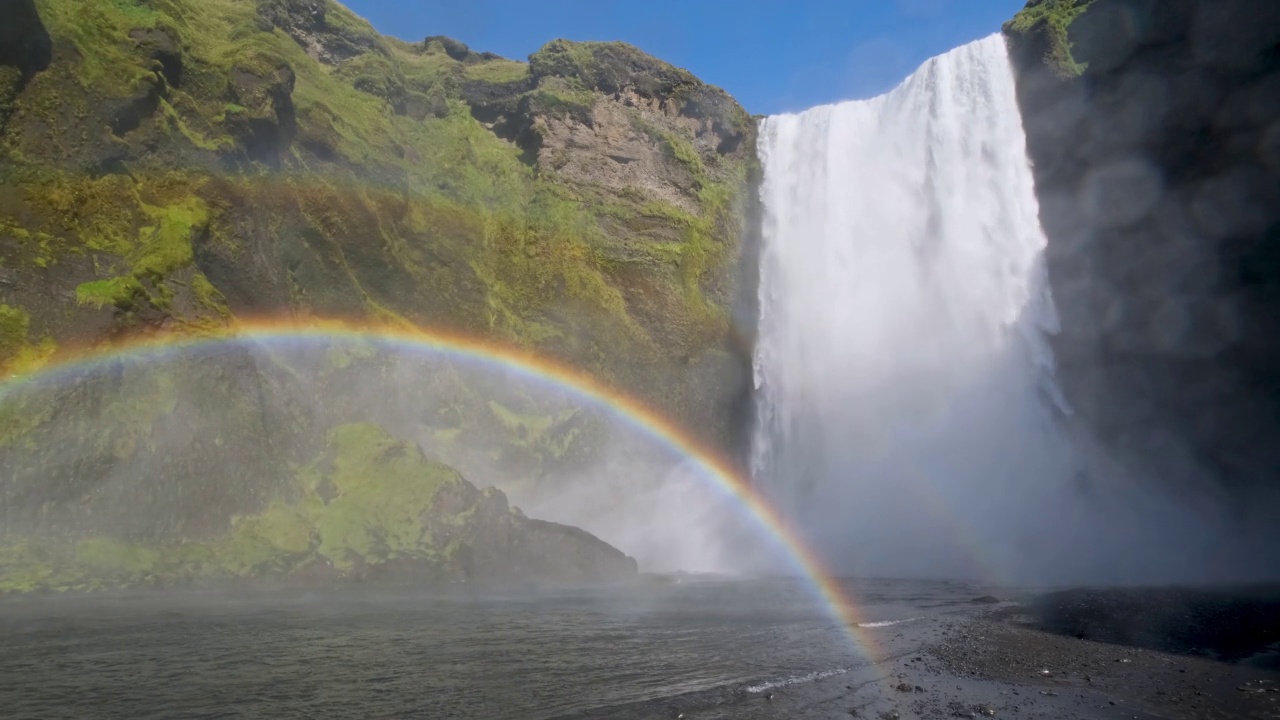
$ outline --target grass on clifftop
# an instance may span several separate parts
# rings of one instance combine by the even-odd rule
[[[1073,58],[1069,36],[1069,27],[1095,0],[1030,0],[1027,6],[1003,26],[1007,32],[1026,34],[1043,25],[1050,46],[1044,59],[1060,77],[1078,77],[1087,69]]]

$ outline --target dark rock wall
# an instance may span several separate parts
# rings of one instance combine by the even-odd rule
[[[1275,484],[1280,461],[1280,3],[1254,0],[1096,0],[1068,28],[1075,61],[1085,66],[1080,77],[1066,77],[1047,60],[1053,38],[1046,21],[1022,31],[1006,25],[1017,74],[1019,95],[1046,233],[1048,275],[1063,327],[1054,342],[1062,388],[1080,417],[1125,459],[1166,483],[1208,478],[1234,495],[1242,513],[1265,512],[1263,505],[1246,501]]]

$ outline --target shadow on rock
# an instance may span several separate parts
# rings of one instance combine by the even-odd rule
[[[1275,669],[1280,669],[1280,586],[1256,586],[1237,588],[1205,589],[1168,588],[1082,589],[1045,594],[1025,605],[997,613],[1006,619],[1032,624],[1045,631],[1079,638]]]

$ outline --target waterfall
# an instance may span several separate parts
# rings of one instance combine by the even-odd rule
[[[1070,410],[1057,393],[1047,337],[1057,326],[1042,258],[1045,245],[1007,49],[998,34],[932,59],[895,90],[871,100],[842,103],[763,120],[758,147],[764,170],[758,340],[754,361],[757,413],[752,462],[754,478],[837,570],[866,574],[985,576],[997,579],[1045,579],[1041,569],[1051,563],[1056,577],[1107,571],[1128,579],[1154,567],[1143,552],[1131,558],[1107,549],[1147,541],[1128,515],[1102,516],[1098,507],[1143,507],[1144,518],[1163,517],[1160,503],[1110,497],[1121,491],[1064,428]]]

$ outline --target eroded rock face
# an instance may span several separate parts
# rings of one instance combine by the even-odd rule
[[[749,118],[725,92],[700,82],[689,73],[648,56],[625,43],[573,43],[557,39],[529,58],[536,89],[522,109],[535,137],[538,167],[553,170],[566,181],[604,188],[614,192],[632,191],[695,213],[701,203],[699,192],[708,181],[725,180],[725,173],[715,160],[721,157],[742,160],[744,141],[753,131]]]
[[[376,43],[368,33],[361,33],[339,22],[334,22],[331,16],[334,11],[345,12],[345,8],[337,9],[327,0],[258,0],[257,9],[263,26],[281,29],[302,46],[312,58],[329,65],[339,64],[372,49]]]
[[[1054,339],[1059,379],[1069,400],[1086,422],[1126,457],[1170,482],[1208,473],[1244,498],[1273,485],[1280,467],[1280,52],[1280,5],[1239,0],[1214,1],[1097,0],[1069,27],[1075,60],[1087,66],[1079,78],[1064,78],[1043,62],[1049,45],[1046,25],[1010,34],[1022,109],[1048,243],[1048,274],[1062,322],[1062,333]]]
[[[0,65],[17,68],[22,75],[27,77],[47,67],[52,59],[52,45],[50,37],[40,17],[33,0],[7,0],[0,9]]]
[[[292,99],[296,73],[286,64],[266,65],[259,63],[255,65],[241,65],[232,69],[228,89],[228,98],[234,105],[228,110],[226,123],[231,134],[238,139],[248,159],[277,168],[281,162],[281,157],[297,133],[295,110]]]
[[[0,131],[4,126],[9,114],[11,102],[23,88],[33,74],[47,68],[52,58],[52,41],[34,5],[34,0],[11,0],[0,5]]]

